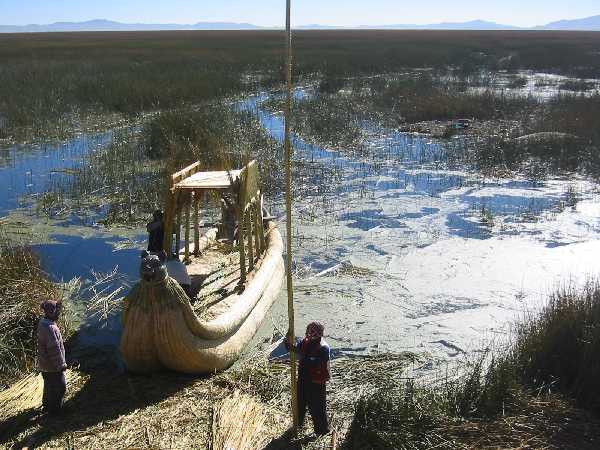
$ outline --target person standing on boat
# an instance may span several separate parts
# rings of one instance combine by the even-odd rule
[[[318,322],[312,322],[307,326],[305,338],[296,338],[296,342],[293,346],[290,335],[286,340],[286,349],[297,352],[298,364],[297,393],[298,397],[298,424],[302,426],[308,408],[313,421],[315,433],[321,435],[329,433],[326,411],[326,384],[330,377],[330,348],[323,338],[324,326]]]
[[[237,227],[236,212],[236,208],[234,202],[229,194],[224,194],[221,196],[222,210],[222,217],[221,221],[223,230],[221,236],[233,242],[236,238]]]
[[[160,209],[153,212],[153,220],[147,224],[147,229],[149,236],[147,251],[154,253],[160,252],[163,248],[164,232],[163,213]]]
[[[41,303],[41,308],[44,313],[44,317],[38,323],[37,335],[38,367],[41,372],[44,381],[42,407],[44,412],[50,413],[57,412],[62,406],[66,389],[66,384],[65,371],[67,367],[65,359],[65,353],[63,341],[61,333],[56,323],[60,315],[62,304],[56,301],[48,300]]]

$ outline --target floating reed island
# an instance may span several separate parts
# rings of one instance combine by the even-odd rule
[[[241,170],[208,172],[200,172],[200,163],[195,163],[171,176],[165,207],[163,249],[168,258],[164,262],[154,255],[149,255],[142,260],[141,279],[133,288],[125,300],[123,316],[123,332],[120,349],[129,370],[140,373],[152,372],[166,368],[190,374],[208,373],[225,369],[236,361],[244,348],[254,335],[280,291],[284,274],[282,238],[274,223],[264,215],[256,161],[252,161]],[[207,192],[217,193],[222,199],[222,223],[200,236],[200,203]],[[186,290],[180,285],[181,279],[177,272],[189,281]],[[184,247],[180,249],[181,227],[184,231]],[[239,225],[234,232],[235,221]]]

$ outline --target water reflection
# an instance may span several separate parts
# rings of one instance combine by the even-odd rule
[[[121,241],[128,243],[132,241],[107,233],[99,233],[91,237],[76,235],[55,234],[50,236],[52,242],[34,245],[34,249],[41,255],[43,265],[51,270],[52,277],[57,281],[67,281],[76,277],[91,279],[91,271],[107,273],[113,270],[115,266],[119,266],[119,272],[129,280],[135,280],[138,276],[137,270],[139,266],[140,250],[136,248],[115,249]],[[135,239],[142,244],[146,236],[141,234]]]
[[[580,178],[552,179],[536,183],[521,179],[490,179],[452,164],[448,155],[461,151],[460,139],[442,144],[426,137],[373,128],[362,151],[350,153],[329,150],[293,137],[295,167],[294,234],[294,265],[296,270],[299,320],[312,320],[316,306],[333,334],[355,349],[407,349],[416,336],[426,336],[423,341],[467,343],[484,328],[506,323],[508,312],[520,309],[515,292],[529,285],[538,290],[577,262],[588,263],[597,252],[593,245],[600,235],[600,211],[594,184]],[[18,207],[23,196],[51,190],[69,178],[68,169],[80,167],[88,153],[109,143],[113,137],[111,132],[94,136],[83,136],[61,145],[33,149],[13,148],[3,153],[6,165],[0,168],[0,216]],[[63,281],[75,277],[90,278],[90,270],[108,272],[118,265],[130,284],[135,278],[145,234],[140,232],[131,244],[120,232],[98,231],[74,234],[60,228],[71,225],[64,221],[50,243],[35,246],[54,279]],[[237,109],[253,112],[271,137],[283,141],[284,124],[281,115],[262,110],[259,103],[267,97],[262,94],[235,105]],[[107,331],[93,335],[92,342],[117,342],[119,327],[117,318],[113,318]],[[318,274],[335,266],[363,269],[357,272],[332,271],[325,277]],[[272,199],[274,215],[283,216],[281,194]],[[349,322],[360,318],[360,336],[349,332]],[[440,322],[451,315],[461,317],[456,324]],[[466,319],[477,326],[463,327]]]
[[[300,177],[307,188],[299,191],[297,203],[311,202],[310,197],[326,197],[330,199],[319,199],[325,206],[330,200],[353,210],[338,212],[333,220],[333,226],[345,221],[347,227],[368,231],[378,226],[389,228],[406,228],[405,222],[441,212],[439,208],[429,208],[426,204],[417,210],[390,216],[387,212],[360,207],[361,199],[372,198],[378,204],[395,200],[404,207],[406,201],[423,202],[422,197],[449,198],[457,207],[446,213],[446,229],[439,233],[466,238],[487,239],[493,236],[490,229],[492,219],[516,222],[514,217],[537,216],[544,212],[557,210],[564,201],[565,181],[559,181],[562,190],[548,189],[555,181],[542,182],[519,179],[490,179],[463,168],[454,166],[449,155],[456,155],[463,151],[463,142],[459,138],[441,144],[427,137],[383,129],[367,124],[367,140],[360,152],[345,153],[331,150],[307,142],[293,134],[294,160],[315,164],[315,170],[302,170]],[[261,109],[259,104],[269,96],[261,95],[240,103],[238,109],[252,112],[272,137],[283,142],[284,122],[281,113],[272,113]],[[336,183],[325,182],[323,168],[334,171]],[[297,89],[295,95],[299,99],[306,95],[304,90]],[[326,207],[320,214],[332,214]]]
[[[32,147],[24,145],[14,146],[7,149],[0,149],[0,160],[4,163],[0,164],[0,216],[8,214],[11,210],[29,205],[25,197],[50,191],[64,184],[71,175],[72,171],[80,167],[84,164],[89,153],[110,143],[113,136],[113,130],[103,133],[92,135],[84,134],[60,144],[50,144]]]

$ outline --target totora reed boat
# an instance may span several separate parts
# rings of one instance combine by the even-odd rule
[[[198,162],[171,176],[164,216],[164,253],[156,255],[147,254],[142,260],[140,281],[133,287],[125,300],[120,350],[129,371],[144,373],[166,368],[187,373],[207,373],[225,369],[236,361],[244,348],[254,335],[280,291],[284,275],[282,238],[277,228],[270,218],[264,216],[256,162],[252,161],[241,170],[212,172],[200,172]],[[199,205],[208,193],[220,195],[222,204],[222,220],[218,227],[211,228],[200,237]],[[184,231],[184,247],[179,249],[181,227]],[[234,232],[236,220],[239,230]],[[165,262],[164,255],[171,255]]]

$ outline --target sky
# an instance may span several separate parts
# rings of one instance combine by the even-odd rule
[[[460,22],[477,19],[493,21],[501,24],[528,27],[545,24],[556,20],[581,18],[600,14],[600,0],[460,0],[425,0],[413,1],[389,0],[292,0],[292,26],[312,24],[350,26],[397,24],[427,24],[443,22]],[[200,22],[246,22],[261,26],[284,26],[285,0],[117,0],[0,0],[0,24],[5,25],[45,24],[62,21],[84,21],[94,19],[105,19],[128,23],[166,23],[189,24]]]

